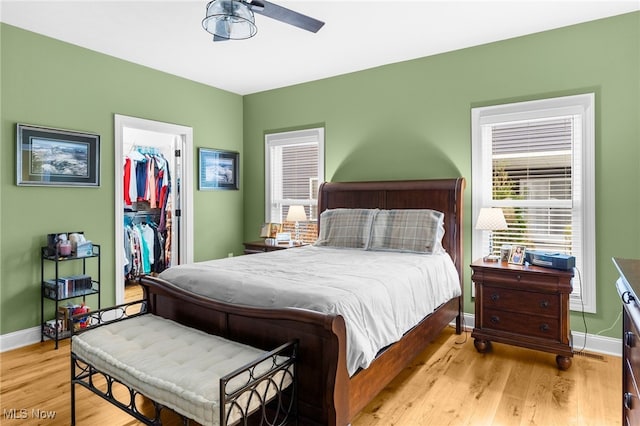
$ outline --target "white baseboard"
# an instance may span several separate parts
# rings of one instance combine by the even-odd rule
[[[40,325],[32,328],[5,334],[0,336],[0,352],[4,352],[10,350],[15,349],[40,342],[41,338],[41,329]]]
[[[582,351],[583,347],[585,351],[616,356],[622,356],[622,341],[619,339],[595,335],[572,331],[574,352]],[[3,352],[36,343],[40,341],[40,326],[31,328],[2,335],[0,335],[0,352]],[[464,313],[464,329],[472,330],[475,323],[475,315]]]
[[[621,357],[622,355],[622,340],[598,335],[588,334],[572,331],[573,339],[573,346],[574,352],[580,352],[584,347],[584,351],[611,355]]]

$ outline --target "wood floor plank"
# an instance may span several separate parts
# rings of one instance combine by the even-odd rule
[[[566,371],[557,370],[554,355],[495,343],[492,351],[482,355],[477,352],[468,333],[457,335],[449,327],[353,420],[352,426],[415,426],[428,425],[475,426],[480,425],[509,426],[527,425],[562,426],[617,426],[621,424],[621,358],[612,356],[574,356],[572,367]],[[69,340],[63,340],[56,351],[51,340],[0,354],[0,425],[68,425],[70,421],[70,353]],[[108,425],[112,426],[139,425],[137,421],[84,388],[77,386],[77,426]],[[162,419],[170,426],[182,424],[177,416],[167,412]],[[10,419],[12,410],[26,410],[28,419]],[[53,413],[53,418],[35,419],[37,413]]]
[[[578,365],[578,371],[582,371],[584,376],[580,378],[580,386],[577,387],[576,391],[578,395],[576,399],[577,403],[576,408],[578,412],[583,413],[585,426],[597,426],[600,424],[620,424],[621,410],[617,410],[613,411],[609,409],[610,401],[606,398],[593,398],[594,389],[605,395],[615,395],[620,403],[621,395],[620,387],[622,372],[622,365],[621,358],[617,357],[602,357],[596,356],[596,359],[579,356],[574,356],[574,365]],[[599,368],[605,364],[608,368]]]
[[[527,398],[528,386],[523,385],[532,382],[534,371],[534,366],[532,362],[527,362],[523,360],[515,360],[509,363],[513,365],[504,388],[502,396],[493,420],[493,424],[500,425],[517,425],[522,423],[523,407]],[[501,354],[502,358],[516,355],[508,352]],[[498,356],[495,352],[489,354],[489,356]],[[496,351],[502,353],[501,347]]]

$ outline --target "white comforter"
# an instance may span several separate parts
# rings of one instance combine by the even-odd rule
[[[452,260],[447,253],[430,255],[305,246],[300,248],[207,261],[173,267],[161,273],[160,277],[192,292],[214,299],[230,303],[264,307],[294,307],[341,315],[345,320],[347,335],[347,367],[350,375],[370,364],[380,349],[400,339],[403,334],[443,303],[461,294],[458,275]]]

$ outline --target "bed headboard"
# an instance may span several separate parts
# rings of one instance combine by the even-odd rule
[[[319,188],[318,211],[318,226],[320,226],[319,216],[325,209],[344,208],[414,209],[431,209],[443,212],[445,216],[445,235],[442,242],[444,247],[451,256],[462,281],[463,273],[463,210],[462,206],[465,181],[463,177],[449,179],[392,181],[358,182],[324,182]]]

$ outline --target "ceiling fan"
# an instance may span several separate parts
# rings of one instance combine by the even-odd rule
[[[213,35],[213,40],[217,41],[246,39],[254,36],[258,32],[255,23],[254,12],[308,31],[316,33],[324,24],[324,22],[275,4],[265,0],[211,0],[206,7],[206,16],[202,22],[203,28]]]

